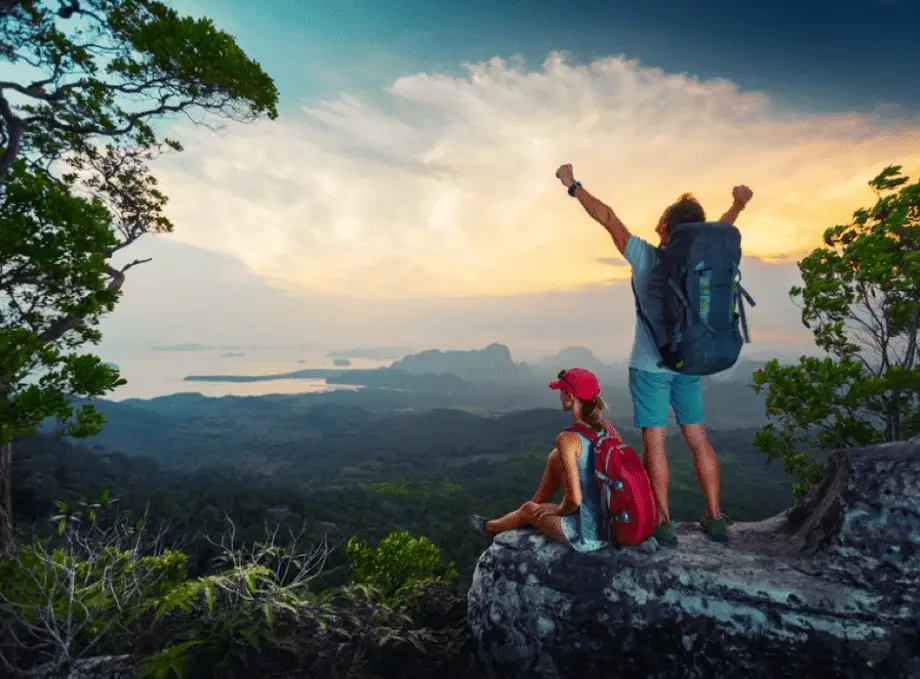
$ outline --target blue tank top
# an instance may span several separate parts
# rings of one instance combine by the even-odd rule
[[[576,550],[582,552],[592,551],[606,547],[609,543],[600,534],[600,495],[595,478],[595,460],[591,450],[592,442],[582,434],[578,434],[581,445],[581,454],[576,460],[582,496],[581,506],[575,511],[562,517],[562,530],[570,544]],[[606,436],[607,432],[601,432],[599,440]]]

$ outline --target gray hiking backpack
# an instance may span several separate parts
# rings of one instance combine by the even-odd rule
[[[652,323],[643,311],[636,295],[637,314],[652,334],[662,358],[660,365],[679,373],[691,375],[711,375],[728,369],[737,361],[743,344],[750,342],[744,308],[745,299],[753,308],[755,302],[740,284],[741,234],[736,227],[722,222],[683,223],[673,229],[667,246],[658,249],[664,280],[664,316],[659,323]]]

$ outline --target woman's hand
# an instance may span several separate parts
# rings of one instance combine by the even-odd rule
[[[561,505],[552,503],[547,503],[539,504],[529,501],[522,506],[522,510],[528,514],[534,521],[538,521],[544,518],[552,516],[559,516]]]

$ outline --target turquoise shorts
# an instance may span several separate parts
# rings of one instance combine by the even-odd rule
[[[669,405],[674,411],[676,420],[679,425],[702,424],[704,421],[700,377],[668,372],[652,372],[630,367],[629,372],[629,387],[634,409],[634,427],[641,429],[667,427],[669,416]]]

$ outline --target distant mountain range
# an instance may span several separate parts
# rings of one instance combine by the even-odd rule
[[[525,362],[515,363],[508,346],[497,343],[493,343],[482,349],[445,351],[433,349],[401,357],[387,368],[346,370],[323,368],[311,368],[284,373],[261,375],[188,375],[184,380],[192,382],[253,382],[286,379],[324,378],[331,384],[362,384],[369,386],[400,388],[416,388],[420,386],[418,378],[442,377],[446,379],[455,378],[468,382],[513,386],[531,386],[549,381],[563,368],[583,367],[594,371],[602,383],[626,383],[627,364],[610,365],[597,358],[589,349],[582,347],[568,347],[531,365]],[[341,367],[346,355],[353,357],[383,356],[388,349],[329,352],[329,357],[336,356],[336,365]],[[431,386],[438,385],[438,380],[426,379],[425,383]],[[457,386],[456,383],[443,382],[444,386]]]
[[[480,383],[509,388],[543,386],[562,369],[581,367],[594,371],[602,385],[625,386],[628,382],[628,363],[609,364],[596,357],[590,349],[577,346],[563,348],[555,354],[538,360],[532,364],[514,361],[508,346],[498,343],[493,343],[482,349],[445,351],[432,349],[405,356],[387,367],[374,369],[344,369],[342,354],[358,356],[360,352],[341,352],[335,362],[340,368],[305,369],[284,373],[264,375],[189,375],[184,380],[191,382],[256,382],[289,379],[324,379],[330,384],[418,390],[443,389],[462,389],[462,383]],[[764,361],[743,358],[729,370],[710,378],[716,382],[739,381],[749,382],[752,373],[764,365]]]
[[[493,343],[483,349],[477,350],[427,350],[404,357],[392,364],[391,369],[403,371],[410,375],[454,375],[464,380],[474,382],[489,382],[519,385],[533,383],[535,376],[534,371],[524,363],[518,364],[513,361],[509,348],[503,344]]]
[[[282,451],[314,450],[311,443],[330,427],[347,432],[367,419],[403,413],[427,414],[447,410],[451,413],[437,415],[442,426],[449,421],[455,433],[464,429],[454,421],[471,422],[473,415],[487,419],[517,413],[523,422],[540,420],[535,412],[547,409],[553,419],[559,417],[558,400],[546,387],[560,369],[585,366],[597,372],[609,407],[608,417],[619,429],[633,431],[633,409],[627,384],[628,366],[607,365],[583,347],[569,347],[531,364],[513,362],[508,346],[495,344],[473,351],[426,351],[400,359],[392,367],[369,370],[306,370],[289,374],[325,378],[331,382],[365,388],[301,394],[210,398],[197,393],[180,393],[153,399],[128,399],[117,402],[97,400],[92,403],[106,415],[107,423],[93,442],[108,449],[181,461],[186,457],[215,461],[243,446],[247,454],[263,456],[267,465]],[[764,397],[749,388],[751,374],[763,364],[746,358],[717,378],[704,378],[702,385],[706,422],[709,430],[729,431],[758,428],[766,423]],[[234,376],[186,378],[241,381],[261,378]],[[42,430],[53,431],[56,425],[48,420]],[[392,446],[399,449],[399,439],[393,438]],[[285,379],[277,374],[264,379]]]
[[[429,350],[406,356],[384,369],[307,369],[281,374],[257,376],[225,375],[187,376],[186,381],[245,382],[290,379],[320,378],[332,385],[359,386],[363,389],[299,395],[210,399],[197,394],[178,394],[148,401],[130,399],[120,404],[182,417],[192,411],[224,418],[229,411],[284,410],[298,412],[308,405],[323,403],[348,404],[379,412],[402,410],[426,411],[435,408],[461,408],[480,413],[493,413],[547,406],[554,401],[547,391],[547,385],[562,368],[586,367],[596,372],[615,421],[625,424],[632,421],[632,407],[628,387],[628,364],[606,364],[585,347],[568,347],[531,364],[514,361],[507,346],[495,342],[482,349],[466,351]],[[766,421],[762,395],[750,390],[751,375],[763,365],[764,361],[741,359],[731,370],[703,380],[703,392],[707,425],[720,428],[761,426]],[[114,415],[113,407],[106,403],[105,408]]]

